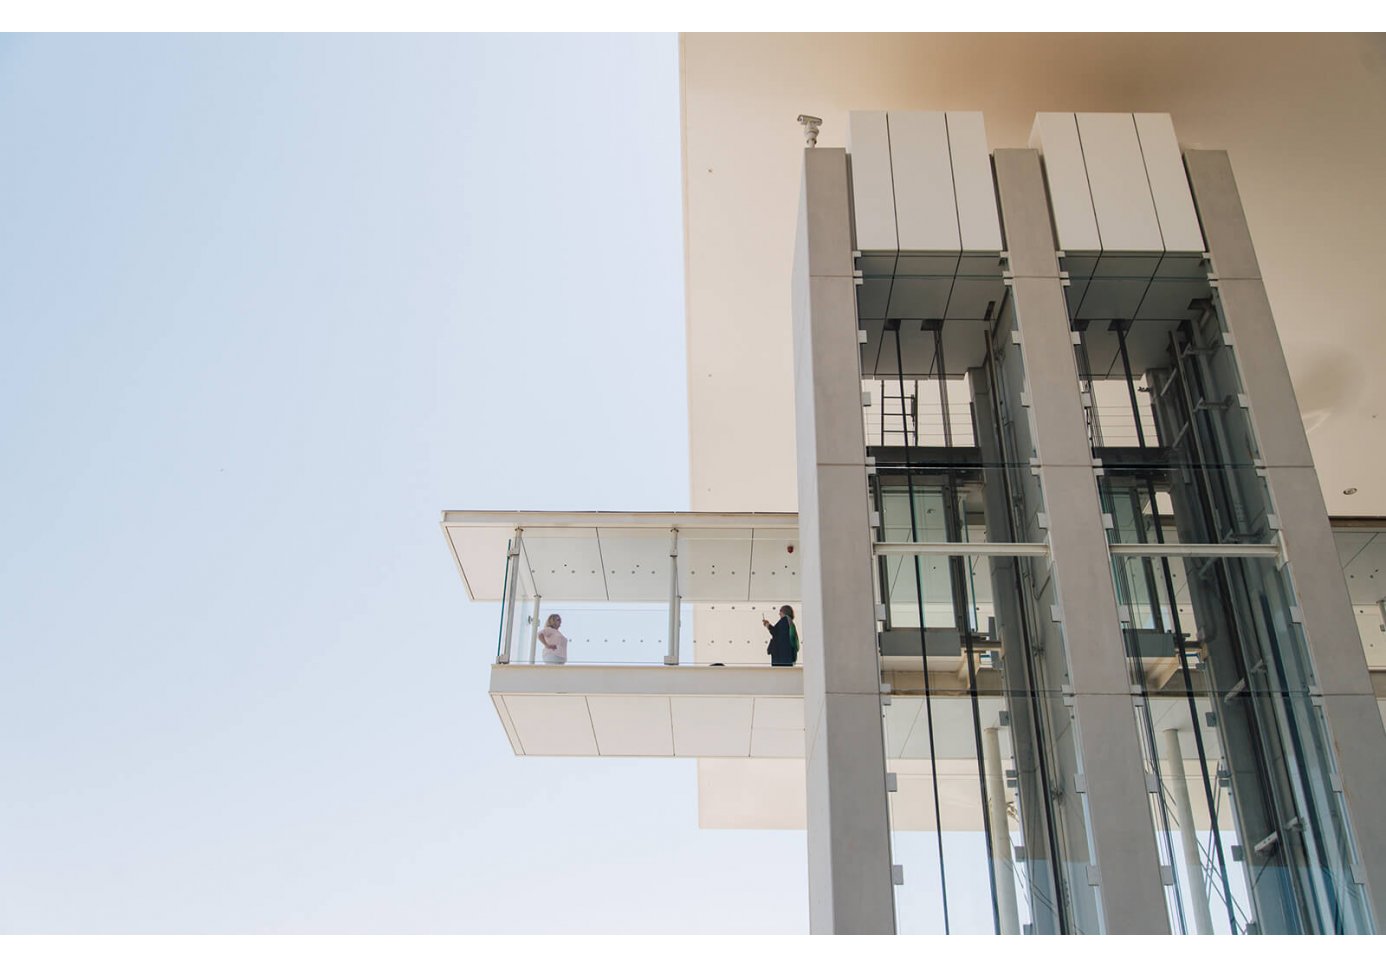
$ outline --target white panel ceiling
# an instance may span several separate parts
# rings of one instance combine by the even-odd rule
[[[587,699],[600,756],[672,756],[674,752],[669,698],[665,696],[588,696]]]
[[[1344,573],[1351,600],[1354,604],[1372,604],[1386,597],[1386,536],[1379,532],[1374,539],[1365,545],[1344,567]]]
[[[757,529],[753,533],[750,567],[749,598],[753,600],[789,602],[798,601],[800,592],[799,563],[803,556],[798,544],[797,530]]]
[[[541,695],[510,695],[502,697],[525,755],[568,755],[595,756],[598,752],[586,699],[581,696]]]
[[[1345,566],[1371,541],[1377,536],[1378,532],[1370,531],[1347,531],[1335,530],[1332,535],[1338,551],[1340,563]]]
[[[670,699],[672,710],[675,753],[679,756],[706,756],[711,757],[734,756],[744,757],[750,755],[750,739],[753,710],[753,699],[749,697],[703,697],[675,696]]]
[[[597,531],[601,559],[606,570],[606,589],[612,601],[668,601],[669,591],[671,533],[645,529],[624,529],[602,528]]]
[[[679,588],[685,603],[746,601],[749,597],[752,544],[752,529],[706,529],[698,531],[681,531],[679,539]]]
[[[527,528],[523,536],[523,558],[529,569],[535,591],[545,599],[571,601],[606,600],[607,594],[601,553],[595,528]]]

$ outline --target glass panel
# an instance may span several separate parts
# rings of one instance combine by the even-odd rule
[[[1163,860],[1172,870],[1171,927],[1191,933],[1334,933],[1370,931],[1369,911],[1353,876],[1355,857],[1324,722],[1287,582],[1273,558],[1118,558],[1114,565],[1126,643],[1148,773],[1157,783],[1151,805]]]
[[[884,716],[888,769],[898,774],[898,790],[890,796],[896,862],[905,865],[905,882],[897,894],[900,931],[942,932],[945,926],[943,882],[947,881],[947,928],[954,933],[1056,933],[1067,930],[1093,930],[1097,914],[1087,875],[1087,819],[1080,805],[1060,810],[1061,757],[1073,755],[1071,711],[1062,690],[1034,690],[1036,658],[1029,646],[1035,636],[1017,596],[1019,558],[920,555],[920,573],[936,576],[937,601],[926,603],[928,627],[921,629],[918,598],[908,599],[916,614],[908,628],[901,608],[888,610],[893,624],[881,623],[882,672],[891,689]],[[1009,592],[999,603],[991,599],[998,575]],[[915,556],[905,556],[900,567],[913,573]],[[1058,744],[1042,742],[1045,734],[1058,736]],[[977,589],[985,589],[987,601],[979,601]]]

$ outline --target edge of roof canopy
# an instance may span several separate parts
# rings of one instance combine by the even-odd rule
[[[534,511],[455,510],[442,512],[442,526],[575,527],[724,528],[735,527],[768,528],[798,528],[798,515],[794,512],[697,512],[591,511]]]

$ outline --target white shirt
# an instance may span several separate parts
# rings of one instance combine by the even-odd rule
[[[567,660],[567,638],[556,628],[546,626],[538,632],[538,638],[543,644],[545,652],[553,652],[560,658]]]

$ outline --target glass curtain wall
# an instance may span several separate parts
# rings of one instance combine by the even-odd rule
[[[1151,789],[1151,813],[1165,870],[1171,930],[1186,933],[1350,933],[1372,931],[1367,904],[1352,874],[1355,858],[1327,734],[1287,572],[1275,554],[1276,524],[1233,355],[1217,305],[1206,293],[1179,319],[1073,319],[1079,375],[1109,543],[1123,546],[1111,557],[1135,705]],[[1160,545],[1226,545],[1229,552],[1192,554],[1200,549],[1161,551]]]
[[[878,560],[882,675],[890,689],[885,715],[889,768],[896,776],[891,805],[895,855],[907,875],[896,896],[901,931],[1077,934],[1102,930],[1095,891],[1090,883],[1086,809],[1080,792],[1065,789],[1062,777],[1080,774],[1063,649],[1050,614],[1053,591],[1046,557],[973,554],[964,551],[885,555]],[[1024,374],[1011,306],[1004,300],[960,361],[946,359],[950,321],[889,320],[864,388],[873,402],[865,415],[869,455],[876,461],[872,493],[879,519],[877,541],[911,543],[1038,543],[1042,494],[1030,461],[1036,455],[1023,394]]]

